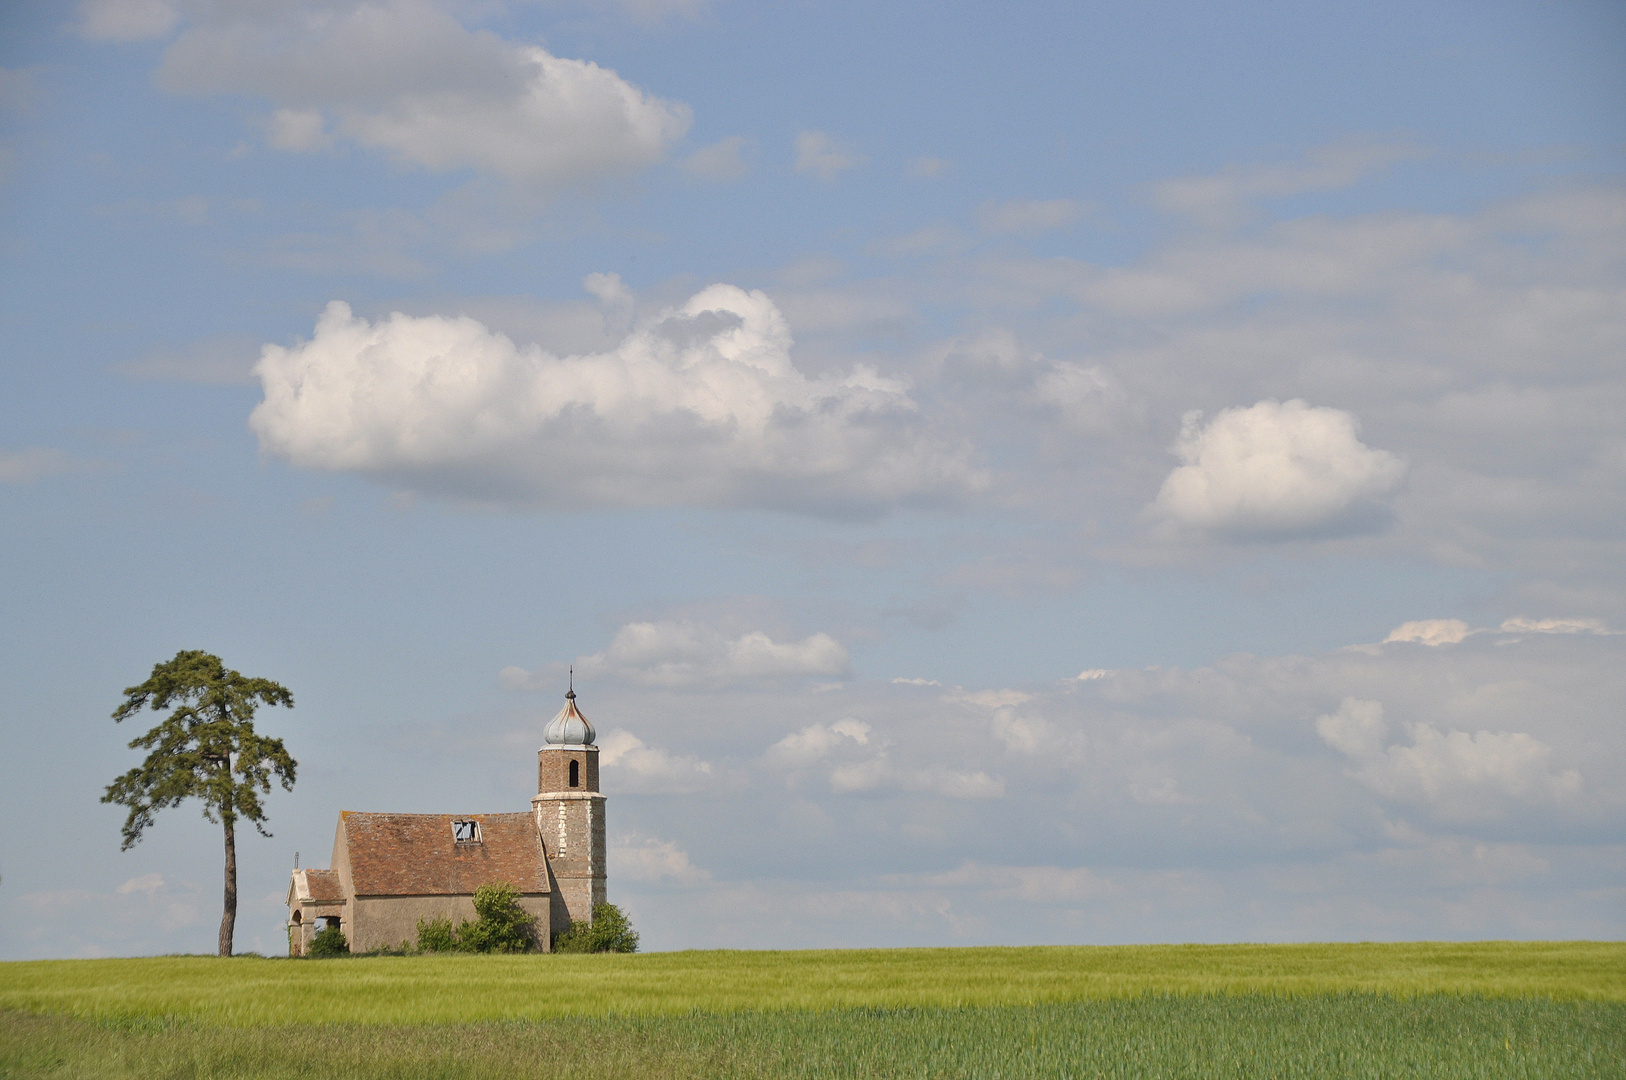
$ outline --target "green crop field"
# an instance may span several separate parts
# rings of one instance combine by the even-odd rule
[[[675,953],[622,956],[366,957],[327,961],[195,957],[0,964],[0,1076],[121,1077],[728,1077],[1312,1077],[1618,1077],[1626,1074],[1626,943],[1571,943],[1091,947]]]

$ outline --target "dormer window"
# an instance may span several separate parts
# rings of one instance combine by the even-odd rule
[[[458,845],[473,844],[478,844],[482,842],[479,821],[472,819],[453,819],[452,824],[454,843]]]
[[[580,782],[580,764],[578,760],[573,758],[569,761],[568,772],[568,783],[571,788],[575,788],[579,786]]]

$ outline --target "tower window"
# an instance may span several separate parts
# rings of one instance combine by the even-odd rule
[[[575,759],[571,759],[569,763],[568,775],[569,777],[569,786],[573,788],[578,787],[580,782],[579,773],[579,761]]]

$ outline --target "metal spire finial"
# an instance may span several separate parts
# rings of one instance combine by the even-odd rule
[[[570,700],[574,700],[575,696],[573,688],[573,663],[569,668],[569,688],[566,697]]]

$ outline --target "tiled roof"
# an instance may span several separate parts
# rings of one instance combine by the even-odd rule
[[[289,898],[289,903],[311,903],[320,905],[333,904],[342,904],[344,900],[341,883],[338,874],[332,870],[306,868],[292,870]]]
[[[344,898],[338,874],[330,869],[308,869],[304,871],[308,887],[310,899],[315,902],[343,902]]]
[[[509,882],[525,893],[548,893],[545,855],[531,813],[479,814],[460,815],[345,812],[341,815],[355,896],[472,894],[479,885],[493,881]],[[480,824],[481,843],[454,843],[453,820],[474,820]]]

